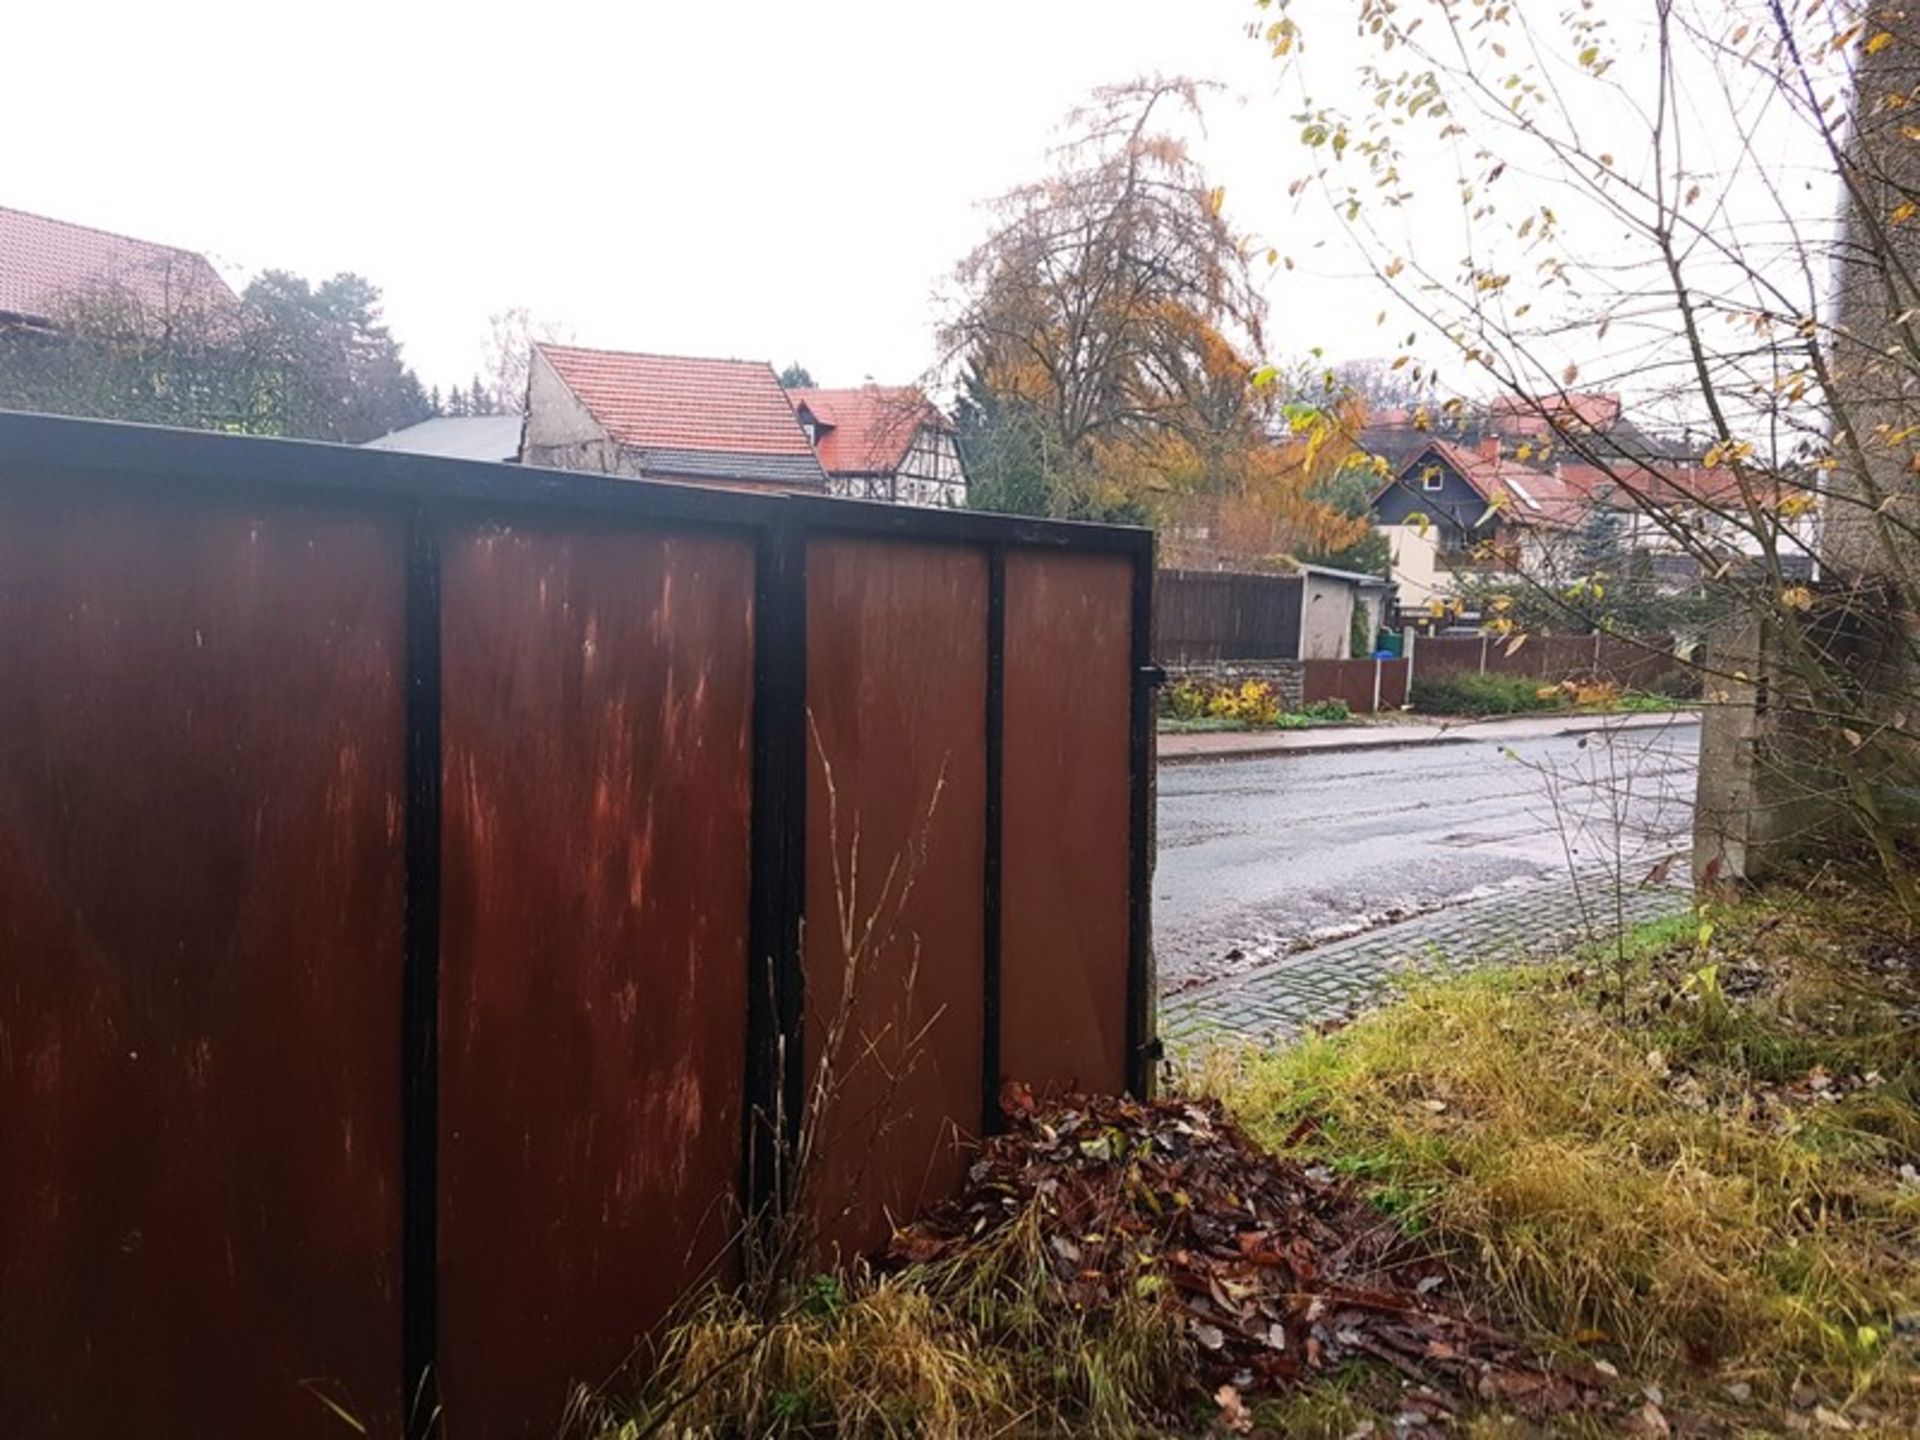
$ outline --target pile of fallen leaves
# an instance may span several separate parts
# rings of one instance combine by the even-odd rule
[[[1455,1276],[1344,1181],[1257,1148],[1211,1101],[1172,1100],[1148,1104],[1115,1097],[1071,1097],[1043,1105],[1017,1086],[1003,1097],[1008,1129],[985,1145],[963,1197],[897,1234],[891,1258],[902,1263],[961,1260],[1025,1215],[1038,1215],[1054,1302],[1080,1311],[1096,1311],[1125,1296],[1155,1295],[1178,1315],[1192,1344],[1198,1373],[1231,1429],[1250,1426],[1242,1398],[1287,1391],[1357,1360],[1382,1361],[1406,1378],[1402,1410],[1432,1423],[1475,1401],[1538,1416],[1596,1405],[1608,1380],[1598,1369],[1551,1364],[1477,1319],[1453,1295]]]

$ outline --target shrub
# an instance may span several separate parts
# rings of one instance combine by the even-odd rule
[[[1492,673],[1467,673],[1431,679],[1419,677],[1417,665],[1411,700],[1414,710],[1435,714],[1476,716],[1516,714],[1561,709],[1570,699],[1557,687],[1543,687],[1537,679]]]
[[[1647,693],[1675,700],[1697,700],[1702,694],[1701,676],[1698,670],[1682,667],[1664,672],[1643,688]]]
[[[1208,719],[1230,721],[1259,726],[1270,726],[1277,723],[1282,712],[1280,697],[1271,683],[1247,679],[1237,685],[1184,679],[1167,688],[1164,703],[1169,718],[1187,721]]]
[[[1166,714],[1174,720],[1191,721],[1205,718],[1207,713],[1207,687],[1198,682],[1188,679],[1182,679],[1164,688],[1162,704]]]
[[[1335,698],[1316,701],[1304,706],[1298,713],[1309,720],[1324,721],[1346,721],[1352,719],[1350,708],[1344,700]]]

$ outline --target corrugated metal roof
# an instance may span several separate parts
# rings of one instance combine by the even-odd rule
[[[523,417],[518,415],[493,416],[452,416],[432,418],[364,443],[369,448],[458,459],[500,462],[517,460],[520,453]]]

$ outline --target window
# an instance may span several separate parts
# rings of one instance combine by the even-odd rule
[[[1429,466],[1422,473],[1422,489],[1429,492],[1436,492],[1442,490],[1445,484],[1444,475],[1438,466]]]

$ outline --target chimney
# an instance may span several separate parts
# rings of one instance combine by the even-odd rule
[[[1479,443],[1479,454],[1482,459],[1490,461],[1498,460],[1500,452],[1500,436],[1493,434],[1487,434],[1482,436]]]

